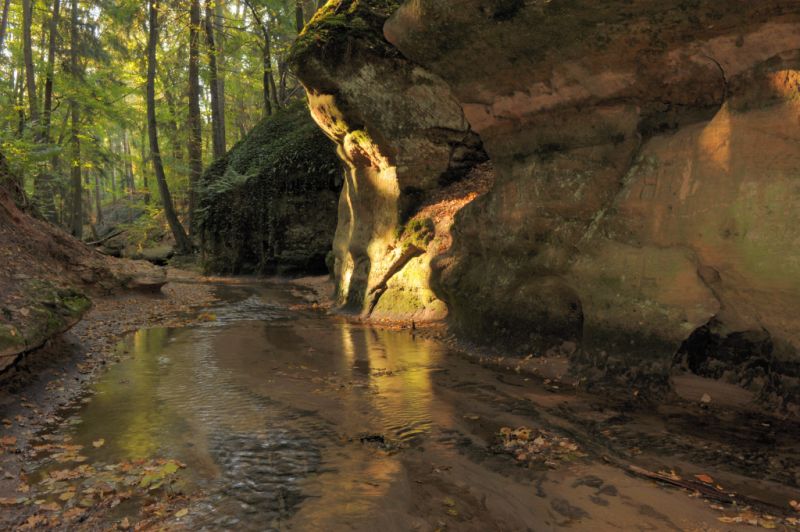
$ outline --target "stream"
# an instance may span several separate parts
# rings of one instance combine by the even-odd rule
[[[118,347],[126,355],[93,385],[90,395],[53,433],[64,434],[99,471],[102,465],[169,458],[183,464],[177,489],[192,496],[189,511],[169,521],[177,528],[214,530],[544,530],[566,526],[595,530],[684,528],[688,524],[715,521],[712,511],[701,501],[625,474],[586,451],[560,457],[545,464],[522,464],[510,454],[497,451],[497,436],[502,427],[543,425],[548,411],[569,400],[528,384],[522,377],[501,375],[451,354],[443,343],[416,336],[412,331],[377,329],[297,306],[303,301],[284,284],[269,282],[218,286],[219,303],[209,310],[209,321],[180,328],[139,330]],[[31,479],[42,478],[62,465],[45,456],[31,468]],[[111,514],[114,520],[127,516],[133,505],[123,503]]]

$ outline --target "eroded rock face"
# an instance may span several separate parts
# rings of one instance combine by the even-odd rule
[[[800,144],[800,3],[787,0],[752,2],[614,0],[605,2],[571,1],[466,0],[462,2],[415,0],[404,3],[385,25],[385,36],[406,56],[448,83],[498,171],[498,182],[489,194],[466,207],[456,219],[454,247],[436,266],[436,286],[462,330],[480,336],[502,334],[514,344],[536,350],[565,344],[586,377],[611,376],[664,386],[675,353],[693,332],[704,326],[720,339],[747,332],[770,338],[763,369],[746,373],[732,366],[720,372],[747,383],[796,402],[800,396],[800,245]]]
[[[446,308],[429,287],[430,265],[436,229],[430,219],[413,219],[432,191],[458,179],[485,156],[478,138],[471,130],[459,103],[454,99],[448,86],[438,77],[407,60],[384,40],[382,33],[383,22],[396,7],[394,2],[346,0],[328,3],[309,24],[293,50],[292,67],[307,89],[312,117],[337,145],[339,155],[346,165],[346,179],[340,201],[334,249],[338,304],[345,308],[377,318],[435,319],[446,315]]]

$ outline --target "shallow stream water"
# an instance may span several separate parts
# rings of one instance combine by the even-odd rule
[[[709,509],[686,496],[628,476],[586,455],[557,467],[523,468],[513,458],[491,451],[499,427],[539,424],[543,410],[558,405],[545,391],[525,388],[448,352],[442,343],[417,337],[410,331],[379,330],[297,307],[298,296],[281,284],[220,285],[213,320],[179,329],[152,329],[135,332],[120,348],[129,355],[107,371],[93,387],[91,400],[74,412],[65,429],[93,465],[168,457],[183,462],[181,489],[195,496],[188,513],[172,520],[174,527],[215,530],[526,530],[545,530],[567,525],[588,530],[613,530],[627,527],[659,529],[715,520]],[[54,468],[44,460],[41,471]],[[124,504],[115,518],[124,516]]]

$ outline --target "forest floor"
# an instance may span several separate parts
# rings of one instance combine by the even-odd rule
[[[309,477],[307,504],[289,500],[277,513],[298,528],[369,528],[437,530],[503,530],[523,523],[590,530],[610,530],[617,526],[693,530],[796,529],[800,524],[794,503],[800,498],[800,428],[795,423],[731,405],[674,399],[655,405],[585,394],[561,379],[557,364],[535,372],[458,343],[440,324],[411,330],[399,324],[375,328],[352,321],[352,332],[384,347],[362,355],[357,338],[353,377],[325,371],[341,355],[325,331],[339,334],[341,317],[328,316],[330,285],[325,277],[276,282],[280,288],[262,295],[267,307],[250,307],[264,282],[251,279],[213,279],[173,269],[161,293],[126,292],[98,298],[84,319],[59,339],[30,354],[0,377],[0,528],[125,529],[192,529],[191,517],[202,512],[203,491],[167,488],[175,475],[195,476],[203,468],[189,457],[152,455],[149,459],[104,463],[97,456],[117,445],[113,419],[88,443],[70,435],[77,413],[98,400],[86,392],[113,372],[112,387],[125,389],[131,379],[110,369],[152,356],[160,364],[183,357],[190,368],[196,355],[195,338],[157,348],[119,347],[130,332],[143,328],[170,327],[182,334],[221,335],[218,345],[226,355],[215,362],[244,379],[228,390],[214,378],[204,384],[213,388],[193,391],[189,403],[211,401],[207,407],[231,422],[279,427],[284,422],[304,438],[302,446],[313,448],[317,437],[347,458]],[[441,353],[424,388],[401,359],[421,346]],[[275,327],[266,345],[285,345],[268,364],[255,363],[263,328]],[[237,442],[254,438],[224,431],[228,454],[250,456],[253,448],[236,449]],[[384,492],[375,511],[367,509],[358,519],[340,513],[374,498]],[[430,428],[419,430],[405,418],[419,410],[435,420]],[[255,392],[241,393],[241,388],[268,386],[269,406],[254,401]],[[181,432],[186,419],[178,416],[156,431]],[[135,408],[147,419],[163,398],[150,397],[151,401]],[[237,321],[280,312],[275,325]],[[260,418],[276,408],[273,404],[287,404],[288,412],[266,421]],[[340,412],[342,407],[375,397],[376,405]],[[356,427],[370,429],[360,436],[332,435],[316,426],[335,424],[334,434],[357,434]],[[374,416],[375,408],[390,418],[384,427],[370,425]],[[197,385],[182,380],[167,387],[188,390]],[[134,500],[140,505],[135,519],[125,514]],[[44,477],[31,466],[49,459]],[[360,376],[360,355],[371,361],[366,373]],[[258,468],[244,474],[249,483],[262,474]],[[338,484],[346,480],[359,487],[342,491]],[[231,289],[244,295],[216,300]],[[141,419],[122,422],[128,433]],[[405,420],[395,434],[393,415]],[[187,379],[191,372],[183,368],[174,378]],[[234,318],[213,315],[235,309]],[[362,499],[340,501],[343,492]],[[144,395],[159,395],[145,386]]]

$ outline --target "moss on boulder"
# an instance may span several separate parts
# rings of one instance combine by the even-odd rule
[[[20,282],[18,298],[12,304],[0,304],[0,371],[4,370],[14,362],[20,354],[38,348],[50,338],[67,330],[76,323],[91,306],[90,300],[84,295],[76,290],[57,286],[49,281],[38,279],[29,279]]]
[[[370,54],[388,57],[400,57],[399,52],[383,38],[383,26],[386,20],[399,7],[400,2],[396,0],[329,0],[311,19],[291,48],[290,63],[298,66],[310,57],[321,58],[330,63],[338,63],[345,60],[357,48],[368,49]]]
[[[325,258],[331,248],[336,222],[338,194],[341,187],[341,169],[334,147],[312,120],[305,105],[299,102],[262,121],[225,155],[210,166],[201,180],[201,194],[197,214],[204,266],[207,271],[217,273],[318,273],[326,271]]]

